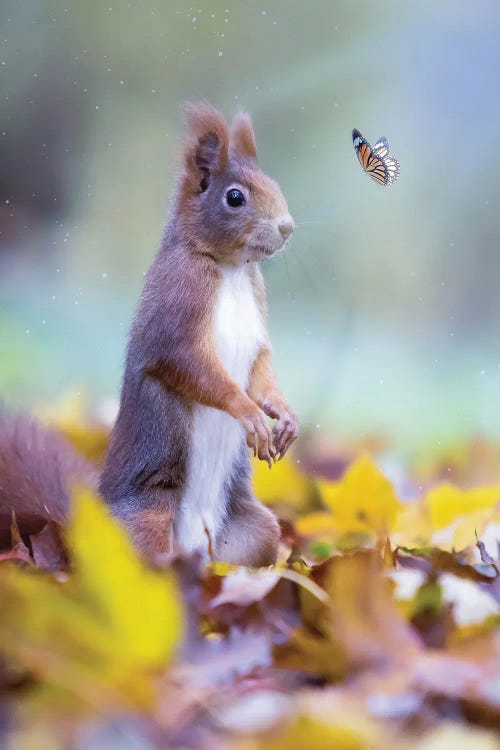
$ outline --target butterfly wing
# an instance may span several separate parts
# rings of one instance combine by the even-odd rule
[[[373,147],[373,153],[377,156],[381,158],[385,158],[389,153],[389,143],[385,137],[381,137],[375,144]]]
[[[396,181],[399,175],[399,163],[395,158],[389,155],[389,145],[387,139],[383,137],[379,139],[373,148],[358,130],[354,129],[352,134],[354,147],[359,161],[363,169],[373,180],[382,185],[386,185],[391,184]]]
[[[374,154],[374,152],[368,141],[362,135],[359,131],[355,129],[352,134],[354,147],[359,161],[364,171],[378,183],[384,185],[386,184],[386,172],[383,160]]]
[[[385,157],[384,161],[387,173],[387,184],[392,184],[398,179],[400,171],[400,166],[398,161],[392,156],[390,157]]]
[[[385,137],[381,137],[376,143],[373,148],[373,153],[383,161],[386,171],[386,180],[384,184],[393,184],[398,179],[400,170],[398,161],[393,156],[389,156],[389,143]]]
[[[365,171],[369,176],[379,184],[384,185],[388,184],[387,176],[387,172],[386,165],[384,160],[376,156],[372,153]]]
[[[354,129],[352,134],[353,142],[354,147],[359,161],[363,169],[366,171],[372,152],[372,148],[366,139],[362,135],[358,130]]]

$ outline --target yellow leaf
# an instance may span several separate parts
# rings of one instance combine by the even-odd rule
[[[286,456],[283,460],[274,464],[270,470],[265,462],[256,460],[253,467],[253,489],[257,498],[266,504],[270,505],[280,503],[289,507],[302,508],[307,504],[309,498],[311,483],[297,468],[297,464],[293,458]]]
[[[233,565],[222,561],[215,561],[207,564],[207,571],[210,570],[215,576],[224,577],[238,570],[238,566]]]
[[[421,499],[403,504],[397,518],[392,539],[393,541],[401,546],[418,547],[426,545],[430,540],[432,536],[432,528],[426,503]]]
[[[452,547],[456,550],[462,550],[468,547],[475,545],[479,535],[481,535],[485,527],[490,520],[492,514],[490,509],[475,511],[459,518],[453,533]]]
[[[182,631],[182,610],[173,580],[168,575],[161,575],[146,568],[133,548],[125,532],[109,514],[102,503],[87,490],[80,490],[75,493],[74,511],[67,535],[77,580],[81,590],[89,599],[114,633],[125,660],[137,663],[145,667],[162,665],[167,661],[179,639]]]
[[[101,462],[104,458],[107,449],[109,437],[109,430],[101,425],[80,425],[75,423],[62,426],[58,428],[68,441],[72,444],[74,448],[88,460],[95,463]]]
[[[449,484],[442,484],[429,492],[426,496],[426,501],[429,511],[431,524],[433,529],[445,528],[459,517],[470,514],[476,511],[490,509],[500,502],[500,487],[490,487],[462,490]]]
[[[385,533],[392,529],[395,523],[398,512],[401,506],[395,495],[392,485],[376,466],[368,456],[361,456],[355,463],[351,465],[340,482],[336,483],[325,481],[317,482],[323,502],[329,509],[337,530],[342,531],[368,533]]]
[[[33,696],[45,695],[46,706],[73,709],[81,705],[90,705],[101,710],[133,705],[145,708],[151,705],[154,694],[154,675],[167,665],[182,634],[183,616],[179,595],[170,574],[150,571],[137,556],[124,531],[110,516],[100,501],[87,491],[77,491],[75,495],[75,507],[68,533],[69,550],[74,570],[67,580],[57,580],[38,571],[31,572],[12,566],[0,567],[0,600],[3,606],[0,621],[0,641],[4,655],[37,676],[43,688]]]
[[[311,750],[366,750],[366,738],[359,734],[353,729],[339,725],[331,725],[309,717],[301,717],[286,729],[280,737],[269,742],[265,742],[260,746],[261,750],[302,750],[306,749]]]
[[[298,533],[304,536],[326,536],[334,534],[338,531],[338,527],[331,513],[318,511],[308,514],[298,518],[295,524],[295,527]]]

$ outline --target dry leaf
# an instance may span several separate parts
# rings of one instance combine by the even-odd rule
[[[65,569],[67,565],[67,555],[61,538],[60,527],[54,523],[47,523],[38,534],[30,536],[30,541],[33,552],[33,556],[37,566],[41,567],[50,572],[60,571]]]
[[[75,570],[70,581],[60,583],[40,574],[35,576],[23,570],[10,568],[0,570],[0,598],[4,606],[0,623],[0,642],[5,654],[15,662],[35,673],[49,693],[55,689],[76,697],[94,707],[117,706],[125,704],[148,705],[153,697],[152,672],[167,665],[181,637],[183,620],[182,609],[176,587],[170,575],[148,570],[137,556],[124,532],[110,516],[101,502],[85,490],[76,495],[74,513],[68,533],[69,546]]]
[[[393,528],[401,505],[396,497],[391,484],[368,456],[362,456],[348,468],[342,480],[338,483],[319,481],[318,486],[323,503],[327,506],[332,516],[333,523],[338,531],[371,534],[385,534]]]

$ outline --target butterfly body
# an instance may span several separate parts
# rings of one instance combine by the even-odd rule
[[[394,157],[389,154],[389,145],[386,138],[382,137],[377,141],[373,147],[369,143],[358,130],[354,129],[352,133],[353,143],[358,159],[364,171],[374,180],[379,184],[384,185],[389,185],[393,183],[398,179],[400,170],[399,163]]]

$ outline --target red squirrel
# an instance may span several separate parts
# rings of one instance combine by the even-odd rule
[[[230,127],[215,109],[206,103],[186,105],[187,134],[181,171],[160,249],[148,273],[130,334],[119,411],[111,436],[109,450],[98,486],[111,511],[123,522],[140,552],[151,559],[176,547],[236,564],[259,566],[275,563],[280,535],[277,519],[252,494],[249,449],[270,465],[283,457],[298,434],[297,419],[276,385],[266,321],[266,297],[260,262],[282,251],[295,227],[279,185],[259,169],[252,123],[247,114],[238,114]],[[67,474],[83,472],[82,464],[64,457],[57,469],[65,500],[44,497],[45,504],[55,502],[61,516],[67,503]],[[16,511],[16,495],[5,494],[1,471],[13,476],[7,464],[11,441],[0,437],[0,517],[9,503]],[[268,417],[276,421],[270,429]]]

